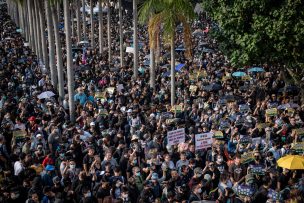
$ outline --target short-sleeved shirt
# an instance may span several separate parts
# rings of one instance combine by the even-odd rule
[[[241,165],[237,166],[234,162],[229,168],[229,172],[232,176],[234,180],[235,181],[239,181],[242,177],[246,175],[246,171],[247,172],[245,167]]]

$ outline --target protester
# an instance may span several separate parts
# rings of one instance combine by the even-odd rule
[[[96,49],[88,49],[75,55],[74,64],[77,69],[75,77],[75,103],[76,123],[69,122],[68,97],[60,102],[55,86],[51,84],[48,72],[43,73],[36,55],[26,46],[14,22],[8,16],[6,6],[0,5],[0,118],[1,124],[0,147],[0,202],[121,202],[125,203],[142,202],[191,202],[203,200],[222,202],[303,202],[304,171],[279,167],[277,161],[286,155],[297,154],[303,156],[304,120],[304,103],[297,88],[284,83],[282,68],[260,63],[264,71],[260,72],[250,72],[247,67],[240,69],[231,67],[226,57],[219,51],[217,43],[212,40],[206,30],[212,29],[212,22],[200,15],[193,23],[193,60],[186,60],[183,51],[177,50],[176,60],[184,66],[176,74],[176,106],[170,106],[170,83],[167,66],[170,62],[165,45],[161,44],[160,54],[161,58],[157,61],[155,90],[148,85],[150,73],[146,57],[149,53],[147,28],[139,26],[140,45],[139,62],[139,77],[135,80],[131,77],[133,70],[132,54],[125,53],[125,66],[118,69],[115,63],[119,55],[119,38],[117,27],[118,17],[116,9],[112,8],[112,38],[113,66],[110,70],[106,54],[98,55]],[[124,47],[131,46],[132,13],[124,11]],[[181,128],[183,141],[172,145],[167,133]],[[212,135],[211,142],[205,146],[198,145],[197,134]],[[55,95],[49,98],[37,98],[44,91],[52,91]],[[180,47],[183,39],[179,33],[182,27],[178,25],[176,45]],[[247,77],[235,77],[231,75],[237,71],[247,72]],[[82,61],[84,53],[86,60]]]

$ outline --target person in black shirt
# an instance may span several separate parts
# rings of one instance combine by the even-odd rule
[[[290,178],[289,171],[288,169],[284,168],[282,173],[281,174],[278,179],[277,188],[277,189],[281,191],[282,190],[288,185],[288,182]]]
[[[271,183],[270,178],[269,176],[264,176],[262,179],[263,184],[259,189],[255,195],[253,199],[252,203],[259,203],[266,202],[268,198],[267,195],[268,195],[268,191],[270,187]]]

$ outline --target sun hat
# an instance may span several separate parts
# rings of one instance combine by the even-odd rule
[[[56,168],[52,165],[47,165],[45,169],[47,171],[52,171]]]

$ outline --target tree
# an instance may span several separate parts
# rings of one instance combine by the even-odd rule
[[[110,27],[111,21],[111,9],[110,2],[111,1],[107,0],[107,30],[108,46],[108,56],[109,68],[111,68],[112,57],[111,52],[111,25]]]
[[[139,11],[139,19],[140,23],[144,25],[145,24],[148,22],[149,24],[152,22],[153,16],[161,11],[162,9],[163,8],[159,7],[161,5],[160,0],[148,0],[150,1],[145,1],[142,5]],[[150,86],[151,88],[155,89],[155,47],[150,46]],[[159,34],[154,34],[154,38],[153,39],[149,39],[150,41],[150,45],[153,43],[156,44],[159,37]],[[160,29],[158,26],[157,31],[155,29],[154,31],[159,33]]]
[[[133,66],[134,64],[133,71],[133,77],[135,80],[138,76],[138,30],[137,32],[138,22],[137,5],[137,0],[133,0],[133,37],[134,55],[134,59]]]
[[[103,51],[104,40],[103,31],[103,18],[102,3],[103,0],[98,0],[98,6],[99,10],[98,14],[99,22],[99,54],[102,55]]]
[[[171,105],[173,106],[175,103],[175,30],[177,25],[181,23],[183,24],[184,41],[186,49],[185,53],[188,58],[192,57],[191,56],[191,30],[190,26],[189,21],[195,17],[194,9],[191,3],[187,0],[163,0],[159,2],[159,6],[162,10],[158,13],[154,15],[149,23],[148,31],[149,33],[149,39],[155,39],[155,35],[159,34],[159,30],[162,24],[163,29],[163,33],[166,41],[170,43],[171,53]],[[150,46],[155,49],[155,44],[153,40],[150,40]]]
[[[94,38],[94,21],[93,17],[94,17],[93,9],[94,7],[93,0],[90,0],[90,15],[91,31],[91,48],[94,49],[94,43],[95,45]]]
[[[304,54],[303,50],[304,44],[304,2],[300,0],[291,1],[287,0],[232,0],[228,1],[218,0],[204,0],[203,5],[204,9],[208,12],[209,16],[218,24],[217,28],[213,28],[211,32],[214,38],[219,42],[221,50],[228,56],[233,66],[241,66],[251,64],[261,64],[265,63],[275,65],[279,64],[283,67],[287,67],[297,71],[297,75],[303,74]]]
[[[64,96],[64,80],[63,69],[62,52],[61,43],[59,34],[58,21],[58,17],[54,3],[52,3],[51,6],[51,13],[53,24],[55,40],[56,48],[56,57],[57,65],[58,83],[58,89],[60,100],[63,100]]]
[[[78,0],[75,1],[76,5],[76,15],[77,31],[76,29],[77,37],[77,42],[80,42],[81,40],[81,33],[80,18],[80,1]]]
[[[64,0],[64,22],[66,41],[67,63],[67,77],[68,81],[67,83],[68,89],[69,105],[69,109],[70,121],[73,122],[75,121],[75,114],[74,95],[74,76],[72,52],[71,33],[71,22],[69,8],[69,0]]]
[[[124,57],[123,42],[123,35],[122,26],[123,22],[122,18],[123,20],[122,11],[122,0],[118,0],[119,17],[119,27],[120,43],[120,66],[123,67],[124,65]]]
[[[55,53],[54,40],[53,29],[53,25],[51,13],[50,8],[50,3],[48,0],[44,0],[45,5],[45,9],[47,24],[48,41],[49,55],[49,64],[51,76],[51,81],[53,86],[54,84],[54,88],[57,84],[57,75],[55,61]]]

